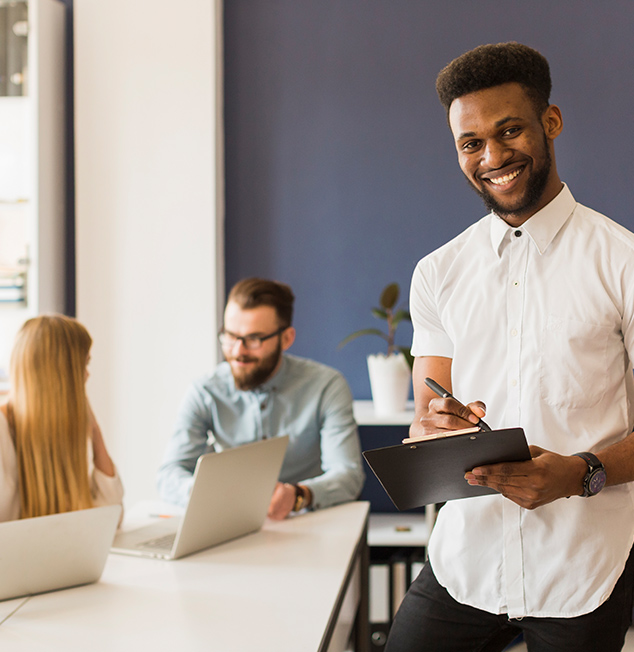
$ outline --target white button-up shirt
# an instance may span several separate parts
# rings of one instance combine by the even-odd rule
[[[634,352],[634,234],[607,218],[577,203],[565,185],[556,198],[517,229],[490,213],[453,240],[420,261],[413,275],[410,301],[414,328],[412,355],[452,357],[452,393],[463,403],[481,399],[487,406],[486,421],[494,428],[523,426],[529,443],[566,455],[584,451],[596,452],[626,437],[634,429],[632,356]],[[631,484],[606,487],[597,497],[561,499],[531,511],[522,508],[498,494],[448,502],[441,510],[428,549],[436,578],[457,601],[494,613],[507,613],[511,616],[572,617],[593,611],[608,598],[623,569],[634,539],[634,490]]]

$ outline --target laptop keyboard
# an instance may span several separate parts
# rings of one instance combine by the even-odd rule
[[[172,548],[176,537],[176,533],[171,533],[157,538],[148,540],[139,544],[138,547],[141,547],[145,549],[150,549],[170,551]]]

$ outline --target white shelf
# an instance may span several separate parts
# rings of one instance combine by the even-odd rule
[[[392,513],[386,514],[370,514],[368,530],[368,546],[373,547],[421,547],[427,545],[435,517],[435,509],[432,505],[427,507],[427,512],[423,514]]]
[[[65,83],[66,5],[59,0],[29,0],[23,4],[28,16],[28,35],[27,39],[28,91],[22,96],[0,96],[0,217],[0,266],[25,270],[26,280],[24,301],[4,301],[0,303],[0,368],[8,365],[11,347],[17,331],[25,320],[38,314],[49,312],[63,312],[65,308],[65,227],[66,205],[65,189],[66,167],[65,162],[66,130]]]
[[[354,400],[353,405],[354,416],[358,425],[410,425],[414,418],[414,401],[407,401],[406,411],[389,414],[376,414],[372,400]]]

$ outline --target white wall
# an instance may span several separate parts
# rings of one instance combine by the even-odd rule
[[[153,0],[74,0],[77,269],[77,315],[94,337],[89,388],[92,404],[126,487],[126,505],[155,496],[155,476],[180,400],[189,382],[216,365],[218,319],[223,301],[223,229],[221,97],[221,0],[181,0],[177,3]]]

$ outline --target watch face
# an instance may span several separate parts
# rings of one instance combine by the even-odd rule
[[[606,474],[604,469],[598,469],[594,471],[588,482],[588,491],[590,495],[594,495],[600,492],[604,486],[606,482]]]

